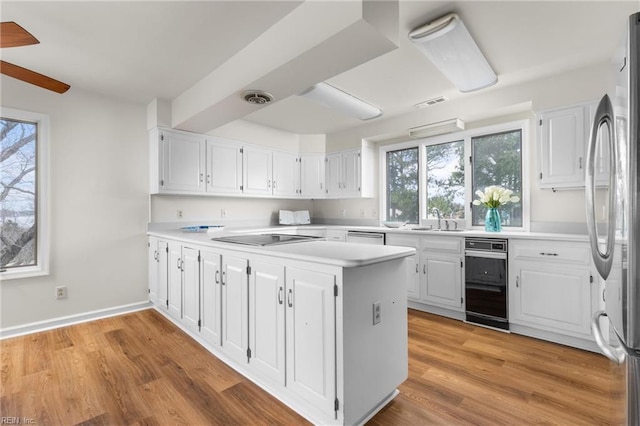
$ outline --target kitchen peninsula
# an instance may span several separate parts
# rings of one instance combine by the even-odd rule
[[[254,246],[212,240],[227,233],[185,233],[178,231],[149,232],[150,298],[155,307],[211,352],[312,422],[318,424],[363,424],[398,394],[397,387],[406,379],[408,372],[407,336],[407,301],[404,275],[409,274],[406,259],[416,253],[413,248],[382,246],[367,246],[319,240],[305,240],[284,244]]]

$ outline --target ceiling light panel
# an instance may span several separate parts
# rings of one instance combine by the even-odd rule
[[[409,38],[423,54],[425,54],[442,73],[462,92],[469,92],[491,86],[497,82],[497,76],[478,47],[458,15],[451,13],[415,29],[409,33]]]
[[[299,95],[319,103],[337,112],[362,120],[367,120],[379,117],[383,114],[381,109],[339,89],[326,83],[322,82],[316,84],[306,91]]]

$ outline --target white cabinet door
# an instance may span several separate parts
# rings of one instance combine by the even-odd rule
[[[510,265],[515,276],[510,285],[510,321],[517,324],[532,325],[552,331],[566,331],[590,336],[590,323],[592,307],[591,298],[592,293],[591,274],[588,268],[571,267],[561,264],[545,264],[538,262],[516,261]]]
[[[207,140],[207,169],[206,188],[207,192],[225,194],[237,194],[242,193],[242,147],[230,141],[215,139]]]
[[[345,151],[342,154],[342,196],[355,197],[360,195],[361,170],[360,155],[360,149]]]
[[[151,236],[148,240],[148,286],[149,300],[156,305],[158,303],[159,281],[159,263],[158,240]]]
[[[422,257],[423,294],[421,299],[426,303],[451,308],[458,310],[462,310],[462,259],[458,256],[443,255],[430,252],[423,252]]]
[[[251,370],[264,378],[285,386],[285,308],[284,302],[285,284],[285,272],[283,266],[268,263],[252,261],[249,279],[249,343],[250,355],[249,362]]]
[[[157,273],[158,283],[157,288],[158,292],[157,297],[157,305],[168,310],[168,288],[169,280],[168,276],[169,272],[168,265],[169,265],[168,258],[169,254],[168,241],[158,240],[157,243],[158,258],[157,265]]]
[[[300,164],[298,160],[298,156],[293,154],[280,152],[273,152],[273,180],[272,184],[273,188],[273,195],[285,197],[299,197],[300,175]]]
[[[200,311],[200,261],[199,250],[187,247],[182,247],[182,259],[181,263],[182,267],[182,323],[188,328],[194,331],[199,331]]]
[[[248,360],[247,354],[248,346],[248,280],[247,269],[248,263],[247,259],[228,256],[223,256],[222,283],[222,344],[224,353],[239,363],[246,364]]]
[[[300,158],[300,177],[301,175],[300,190],[301,196],[305,198],[324,198],[325,194],[325,156],[321,154],[303,154]]]
[[[182,256],[181,251],[182,247],[180,243],[176,242],[169,242],[168,247],[168,298],[168,302],[167,306],[170,314],[177,319],[182,319]]]
[[[160,132],[162,152],[162,168],[161,191],[170,191],[205,192],[205,157],[206,141],[204,137],[199,135],[192,135],[181,133],[175,133],[164,130]]]
[[[336,355],[335,316],[335,298],[334,294],[335,276],[321,273],[292,268],[286,268],[286,301],[287,305],[286,322],[287,387],[296,394],[327,413],[333,412],[336,395]]]
[[[541,164],[540,183],[541,187],[567,187],[584,186],[585,146],[585,110],[583,106],[568,108],[546,112],[539,116],[539,136],[541,155]]]
[[[245,146],[243,149],[243,193],[247,194],[268,195],[272,195],[272,151],[265,149]]]
[[[342,157],[341,153],[333,153],[326,156],[326,194],[331,197],[340,196],[342,189]]]
[[[406,276],[411,278],[406,284],[408,297],[410,300],[419,301],[421,297],[420,284],[420,268],[419,251],[420,243],[418,237],[414,236],[391,234],[387,234],[386,240],[387,238],[386,244],[393,246],[411,247],[417,249],[417,254],[405,259],[405,265],[407,269],[407,273]]]
[[[221,299],[222,295],[220,279],[221,275],[221,255],[215,251],[205,250],[201,250],[201,336],[208,342],[217,346],[221,346],[221,335],[222,303]]]

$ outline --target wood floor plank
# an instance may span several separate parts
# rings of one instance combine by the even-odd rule
[[[39,425],[302,425],[305,420],[212,355],[155,310],[147,310],[120,316],[0,341],[0,411],[2,415],[32,418]],[[523,336],[504,333],[409,309],[408,323],[409,378],[399,388],[401,394],[369,421],[370,425],[580,425],[617,425],[621,420],[619,385],[622,379],[603,356]]]

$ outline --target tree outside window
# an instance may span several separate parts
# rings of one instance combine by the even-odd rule
[[[465,215],[464,152],[464,140],[426,146],[427,180],[427,207],[426,218],[438,217],[432,213],[435,207],[444,218],[464,219]]]
[[[521,130],[510,131],[471,138],[473,155],[473,195],[476,191],[492,185],[500,186],[513,191],[515,195],[522,196],[522,134]],[[504,226],[522,227],[522,202],[517,203],[510,203],[500,207],[500,215]],[[483,225],[487,207],[474,205],[472,209],[473,225]]]
[[[0,118],[0,221],[1,225],[0,238],[2,244],[0,253],[1,269],[5,270],[27,266],[34,266],[38,264],[37,253],[37,196],[36,192],[37,184],[37,164],[36,151],[38,132],[38,123]]]
[[[404,221],[414,224],[419,223],[419,161],[418,156],[419,152],[417,147],[387,152],[386,157],[386,171],[387,187],[386,202],[387,212],[386,216],[389,221]]]

